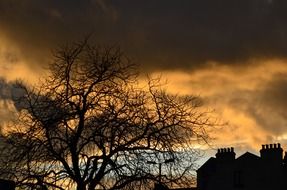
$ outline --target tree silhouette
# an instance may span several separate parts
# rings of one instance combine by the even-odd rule
[[[208,140],[207,127],[212,125],[206,113],[199,109],[199,99],[195,97],[171,95],[162,89],[158,79],[149,79],[145,87],[140,88],[138,84],[138,77],[136,73],[136,66],[129,61],[118,48],[104,48],[92,45],[85,40],[60,48],[54,52],[54,59],[49,68],[49,75],[38,84],[32,87],[21,83],[17,84],[23,93],[18,102],[21,108],[17,122],[13,123],[5,134],[5,145],[2,149],[2,153],[8,157],[2,157],[1,175],[16,180],[18,186],[34,189],[66,189],[75,188],[79,190],[110,189],[126,189],[145,188],[160,180],[164,184],[182,184],[191,181],[195,165],[194,160],[198,158],[199,152],[193,146]],[[160,163],[160,175],[159,168],[157,163]]]

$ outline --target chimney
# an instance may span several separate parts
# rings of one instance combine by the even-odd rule
[[[287,152],[285,152],[283,159],[283,164],[286,168],[287,166]]]
[[[281,164],[282,164],[283,153],[283,149],[282,149],[280,144],[279,143],[277,144],[270,144],[262,145],[262,149],[260,151],[261,158],[262,160],[270,163]]]
[[[226,162],[235,160],[235,155],[236,155],[234,151],[234,148],[232,147],[228,148],[222,148],[218,149],[217,153],[216,154],[216,159],[220,161]]]

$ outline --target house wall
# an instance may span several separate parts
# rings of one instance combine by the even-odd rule
[[[232,149],[219,149],[216,155],[216,158],[200,168],[197,172],[197,178],[198,190],[260,190],[287,190],[287,170],[286,166],[282,157],[283,150],[279,144],[276,145],[264,145],[260,152],[262,154],[258,157],[250,153],[236,159],[235,158],[235,154]]]

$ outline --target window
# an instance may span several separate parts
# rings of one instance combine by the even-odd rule
[[[243,187],[242,175],[242,171],[235,171],[234,174],[234,187],[238,187],[239,188]]]

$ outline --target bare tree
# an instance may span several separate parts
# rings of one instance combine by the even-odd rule
[[[158,80],[148,80],[146,88],[139,88],[137,82],[136,67],[116,48],[106,48],[90,45],[86,40],[60,48],[54,54],[54,61],[50,64],[48,77],[39,84],[32,87],[19,83],[23,93],[20,100],[19,121],[11,125],[4,138],[6,144],[2,151],[10,156],[3,158],[2,174],[17,181],[17,184],[23,188],[38,189],[64,189],[75,188],[79,190],[110,189],[129,189],[149,187],[154,182],[159,182],[167,185],[191,183],[193,178],[192,172],[195,167],[195,160],[200,155],[194,146],[209,139],[205,129],[213,124],[205,113],[198,108],[199,104],[198,98],[187,96],[185,97],[167,94],[160,86]]]

